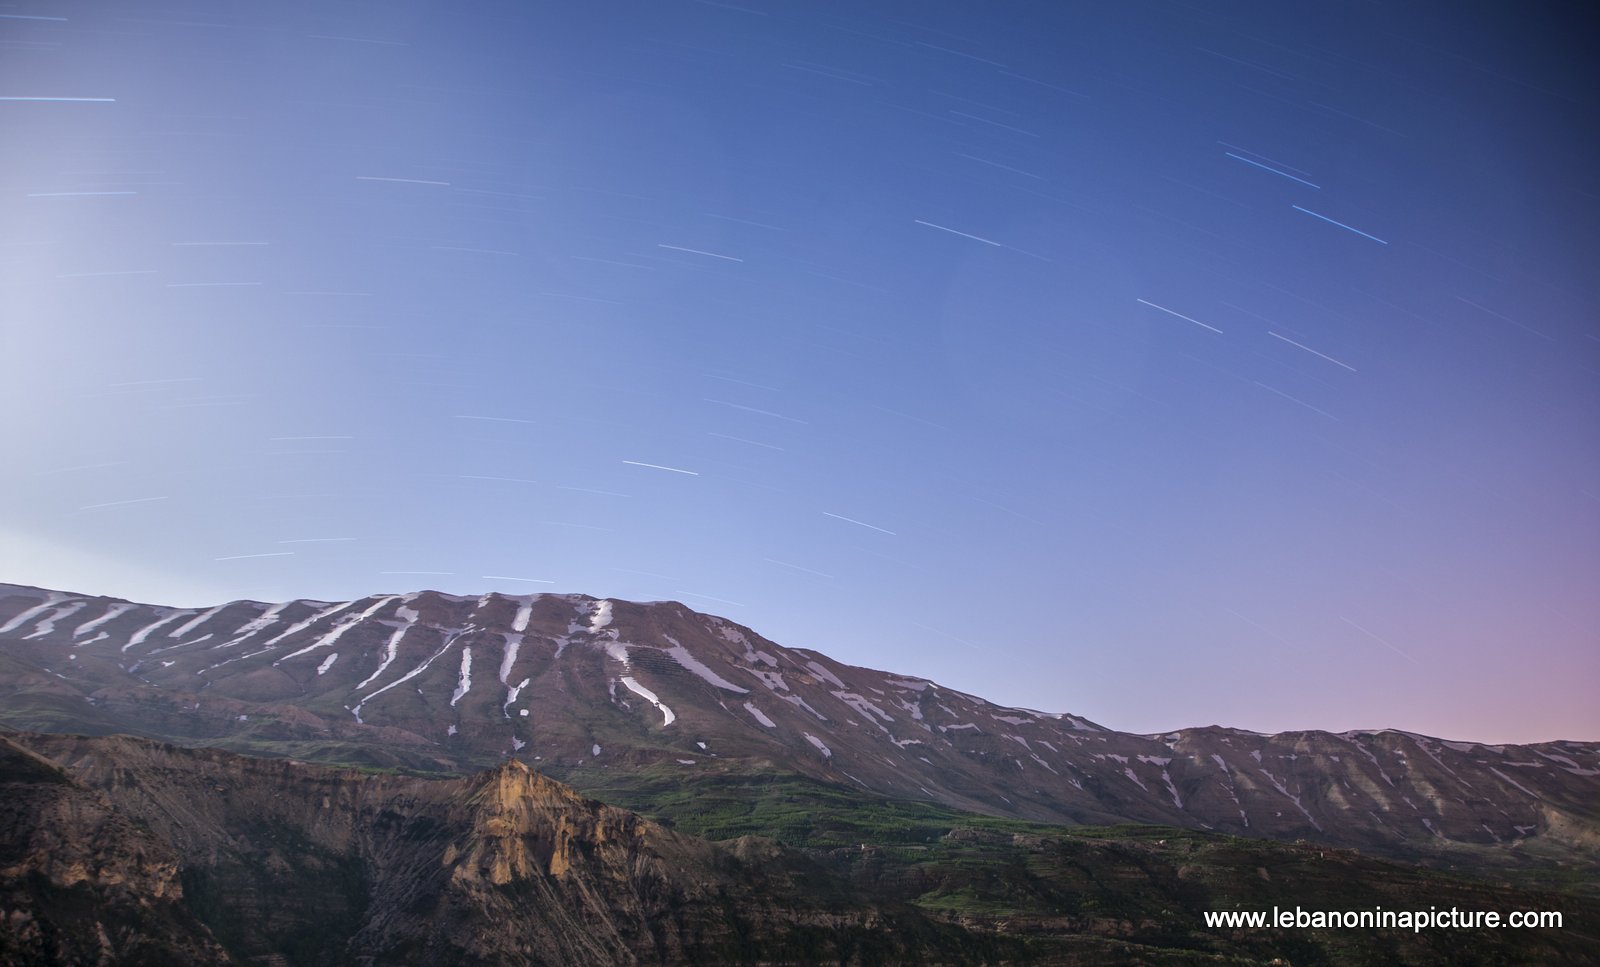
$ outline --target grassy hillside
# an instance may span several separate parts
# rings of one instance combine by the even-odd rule
[[[1600,904],[1592,877],[1575,871],[1564,889],[1533,889],[1494,869],[1470,876],[1363,856],[1358,852],[1149,826],[1055,826],[962,813],[928,803],[896,801],[785,775],[716,774],[657,769],[629,775],[589,772],[571,779],[586,792],[713,840],[759,835],[804,851],[874,896],[910,903],[939,918],[1026,938],[1040,958],[1066,963],[1160,956],[1176,962],[1214,962],[1338,964],[1600,963]],[[1392,930],[1207,930],[1202,917],[1206,910],[1264,910],[1297,907],[1312,910],[1420,909],[1458,907],[1464,910],[1560,910],[1567,918],[1561,930],[1428,930],[1419,934]]]

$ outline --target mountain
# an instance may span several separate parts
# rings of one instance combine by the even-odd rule
[[[0,725],[54,732],[125,733],[325,763],[461,774],[516,757],[557,778],[649,811],[642,789],[702,786],[752,776],[798,777],[879,796],[1040,822],[1161,824],[1247,836],[1319,842],[1447,863],[1564,866],[1592,877],[1600,862],[1600,743],[1571,741],[1515,746],[1455,742],[1396,731],[1262,734],[1212,726],[1149,736],[1118,732],[1076,716],[1002,707],[924,679],[845,665],[815,651],[781,646],[738,624],[670,602],[639,603],[561,594],[465,597],[427,591],[348,601],[232,602],[205,609],[182,609],[0,584]]]
[[[654,963],[971,962],[1007,947],[929,920],[905,904],[877,902],[769,843],[713,845],[583,797],[514,760],[470,777],[446,780],[371,774],[162,745],[144,739],[35,736],[0,738],[0,781],[8,792],[7,817],[33,837],[6,845],[14,853],[0,869],[0,893],[11,913],[0,921],[0,959],[7,963],[189,963],[611,965]]]
[[[915,823],[891,829],[878,802],[853,806],[856,828],[875,824],[877,845],[800,851],[748,835],[713,844],[586,798],[514,760],[462,778],[431,778],[330,768],[131,738],[16,733],[0,737],[0,962],[24,967],[150,965],[494,964],[509,967],[648,964],[1066,965],[1600,963],[1600,899],[1527,891],[1430,873],[1339,851],[1176,830],[1042,826],[921,807]],[[1205,928],[1207,910],[1267,910],[1287,896],[1317,910],[1456,908],[1563,910],[1562,929],[1398,931]]]

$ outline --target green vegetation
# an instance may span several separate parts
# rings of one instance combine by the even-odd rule
[[[1571,924],[1600,922],[1600,901],[1566,892],[1517,888],[1495,873],[1490,881],[1363,856],[1352,850],[1243,838],[1158,826],[1059,826],[964,813],[930,803],[891,800],[790,775],[702,772],[658,768],[627,774],[591,771],[564,777],[588,795],[635,810],[685,832],[715,840],[762,835],[805,854],[868,896],[911,904],[938,920],[996,929],[1025,942],[1045,962],[1189,963],[1241,955],[1258,964],[1280,958],[1292,964],[1597,962],[1587,931]],[[1570,929],[1546,931],[1433,931],[1418,935],[1392,931],[1206,930],[1202,915],[1207,910],[1261,910],[1297,906],[1317,910],[1406,909],[1455,906],[1471,910],[1552,909],[1567,913]]]
[[[718,773],[709,770],[687,777],[682,769],[656,766],[629,773],[588,771],[556,776],[589,796],[642,813],[684,832],[714,840],[750,835],[766,836],[790,846],[815,849],[857,846],[864,843],[876,846],[929,844],[959,826],[981,828],[1009,834],[1065,828],[965,813],[931,803],[896,800],[834,786],[789,773],[765,772]]]

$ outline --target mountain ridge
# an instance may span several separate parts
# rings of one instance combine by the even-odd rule
[[[60,900],[85,878],[70,871],[45,888],[13,864],[0,868],[0,897],[15,914],[0,922],[0,954],[19,953],[39,963],[471,963],[587,965],[742,962],[809,963],[872,952],[878,962],[964,962],[963,952],[986,945],[957,927],[937,925],[903,904],[873,902],[834,878],[810,879],[805,860],[770,850],[759,868],[730,849],[669,830],[638,815],[588,798],[514,760],[471,775],[442,779],[377,774],[117,737],[20,734],[0,737],[0,779],[17,799],[0,807],[51,841],[22,844],[25,864],[60,869],[59,850],[94,850],[100,879],[121,890],[70,904]],[[128,835],[101,844],[102,819],[87,824],[51,805],[58,799],[93,800]],[[159,859],[154,880],[123,875],[149,866],[148,853]],[[44,941],[76,937],[76,951]],[[28,815],[42,788],[52,797]]]
[[[1069,828],[926,810],[912,827],[884,826],[881,804],[859,799],[840,818],[879,830],[873,843],[792,848],[760,835],[707,841],[591,799],[513,759],[470,775],[434,778],[329,767],[141,738],[0,732],[0,829],[25,833],[0,837],[0,961],[26,967],[74,964],[411,964],[466,963],[587,967],[618,964],[894,964],[1181,965],[1289,962],[1330,964],[1595,963],[1600,898],[1482,882],[1335,850],[1164,828]],[[1566,911],[1564,927],[1554,929],[1399,932],[1212,929],[1204,925],[1204,910],[1264,909],[1286,894],[1316,909],[1414,909],[1424,904]]]
[[[1289,840],[1298,838],[1400,854],[1482,856],[1594,866],[1600,861],[1600,743],[1572,741],[1494,746],[1389,730],[1263,734],[1212,726],[1145,735],[1119,732],[1071,714],[1002,707],[920,677],[846,665],[817,650],[779,646],[742,625],[671,602],[640,603],[571,594],[462,596],[429,591],[369,596],[351,601],[228,602],[209,608],[182,609],[0,584],[0,693],[8,697],[0,724],[51,731],[133,732],[176,741],[345,764],[462,774],[515,755],[578,787],[646,769],[682,769],[685,777],[767,767],[878,794],[1040,822],[1154,823]]]

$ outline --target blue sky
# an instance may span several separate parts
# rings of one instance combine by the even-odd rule
[[[1135,732],[1217,722],[1256,729],[1390,727],[1485,741],[1600,737],[1600,608],[1591,592],[1600,569],[1600,327],[1596,287],[1595,92],[1579,4],[908,4],[157,4],[41,3],[0,6],[0,325],[7,460],[0,467],[0,579],[173,604],[434,589],[675,599],[846,661],[918,674],[1005,703],[1080,714]]]

